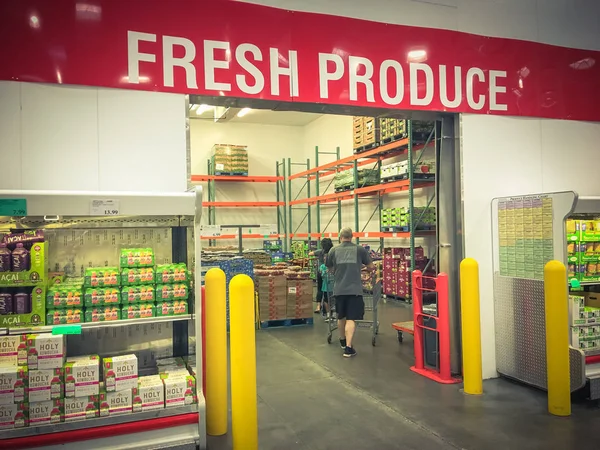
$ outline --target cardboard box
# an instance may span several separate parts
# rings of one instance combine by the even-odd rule
[[[68,422],[80,420],[91,419],[99,417],[99,404],[101,397],[100,395],[94,395],[94,396],[70,398],[64,400],[64,421]],[[102,400],[105,400],[106,394],[102,394]]]
[[[170,375],[164,379],[165,393],[165,408],[189,405],[197,402],[196,391],[196,382],[194,377],[190,375]]]
[[[28,398],[29,403],[43,402],[51,400],[60,399],[64,398],[64,393],[63,389],[64,373],[63,368],[57,369],[33,370],[29,371]]]
[[[62,369],[65,362],[66,352],[65,339],[63,335],[41,334],[32,334],[27,336],[28,356],[28,366],[30,370]]]
[[[600,308],[600,293],[588,292],[584,294],[585,298],[585,306],[597,308]]]
[[[84,397],[97,396],[99,393],[100,369],[99,359],[95,358],[83,359],[66,363],[64,368],[65,382],[65,397],[69,398],[74,397]]]
[[[21,428],[29,426],[29,411],[28,404],[24,402],[19,403],[7,404],[0,404],[0,430],[19,428]]]
[[[136,356],[132,354],[120,356],[103,358],[103,377],[106,391],[109,392],[128,390],[131,394],[131,389],[137,387],[138,379],[138,361]]]
[[[4,367],[23,366],[27,364],[27,340],[26,335],[18,335],[14,336],[0,336],[0,367]]]
[[[148,411],[165,408],[165,387],[160,376],[151,376],[147,377],[141,377],[138,383],[138,387],[133,389],[133,412]]]
[[[133,401],[132,393],[132,389],[129,389],[116,392],[106,392],[106,402],[108,406],[108,414],[109,416],[125,414],[132,413]],[[137,384],[137,377],[136,382]]]
[[[24,402],[28,386],[28,370],[26,366],[13,367],[0,367],[0,405],[5,404],[10,404]]]
[[[35,426],[42,425],[59,423],[64,421],[64,400],[52,400],[33,403],[29,403],[29,422],[31,426]]]

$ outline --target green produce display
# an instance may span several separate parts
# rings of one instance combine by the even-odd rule
[[[177,264],[172,264],[158,265],[156,268],[156,272],[155,279],[156,283],[163,284],[169,283],[184,282],[188,282],[188,273],[186,264],[182,263]]]
[[[79,307],[83,305],[83,291],[81,287],[61,285],[58,287],[54,287],[47,291],[46,296],[46,308],[51,309],[62,308]]]
[[[157,301],[172,300],[187,300],[189,293],[189,289],[187,285],[183,283],[176,283],[174,284],[157,284],[156,289],[156,297]]]
[[[132,303],[147,302],[153,302],[155,299],[155,290],[154,286],[150,285],[139,285],[137,286],[133,286],[123,287],[121,293],[121,301],[123,305]]]
[[[117,306],[106,306],[102,307],[97,307],[87,308],[85,311],[85,322],[99,322],[119,320],[121,319],[121,309]]]
[[[156,306],[152,303],[141,303],[137,304],[133,304],[124,306],[123,305],[121,315],[123,319],[137,319],[144,318],[155,317],[156,313],[155,314]]]
[[[170,316],[183,315],[188,314],[188,306],[187,301],[166,301],[162,302],[157,302],[156,309],[156,317],[165,316]]]
[[[121,249],[120,254],[120,268],[143,267],[152,267],[155,263],[155,259],[154,252],[152,248],[129,248],[125,249]]]
[[[113,305],[118,305],[120,302],[120,290],[117,288],[86,288],[84,295],[84,303],[86,307],[96,306]]]
[[[154,268],[149,267],[145,268],[126,268],[122,270],[121,277],[122,286],[126,286],[144,284],[153,284],[155,275]]]
[[[116,267],[99,267],[95,268],[88,268],[85,270],[84,283],[84,287],[98,287],[119,286],[121,283],[121,277],[119,273],[119,269]]]
[[[46,325],[54,325],[75,324],[84,322],[84,317],[83,310],[78,308],[70,308],[68,309],[58,309],[54,310],[50,309],[47,311],[46,318]]]

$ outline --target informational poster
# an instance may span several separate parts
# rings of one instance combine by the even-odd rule
[[[498,222],[499,244],[500,275],[512,277],[543,280],[544,275],[544,267],[546,263],[554,258],[553,223],[553,199],[547,195],[536,195],[501,199],[498,203]]]

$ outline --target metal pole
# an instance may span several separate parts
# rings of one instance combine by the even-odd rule
[[[354,190],[354,214],[355,214],[354,221],[354,228],[355,232],[359,232],[359,201],[358,196]],[[354,186],[355,191],[358,188],[358,160],[354,159],[353,164]],[[360,239],[358,236],[355,243],[360,244]]]
[[[286,185],[288,173],[286,171],[285,163],[285,159],[282,159],[281,165],[283,169],[283,179],[281,183],[283,194],[283,198],[284,206],[282,207],[283,213],[284,234],[285,234],[283,242],[284,242],[284,251],[288,252],[289,244],[289,231],[291,227],[288,227],[287,216],[286,209],[288,205],[288,199]]]
[[[320,201],[317,200],[316,205],[316,230],[320,235],[321,229],[321,216]],[[315,194],[318,198],[320,195],[320,191],[319,172],[317,171],[315,175]],[[319,154],[318,145],[315,148],[315,167],[319,167]]]
[[[342,202],[338,200],[337,205],[338,226],[338,233],[341,229],[342,227]],[[336,160],[339,161],[340,159],[341,151],[339,146],[337,147],[336,148]]]
[[[459,280],[459,273],[458,268],[463,257],[462,234],[462,218],[460,176],[460,155],[457,138],[458,130],[453,115],[443,116],[441,123],[441,130],[436,130],[435,142],[436,146],[436,209],[438,257],[437,271],[448,274],[449,290],[449,310],[451,341],[451,367],[454,374],[462,373],[460,305]]]
[[[308,240],[310,243],[311,237],[312,225],[311,216],[311,212],[312,208],[310,204],[311,203],[307,203],[307,214],[308,236]],[[311,194],[309,175],[307,175],[306,185],[307,187],[307,198],[310,198]],[[310,160],[311,159],[307,158],[306,163],[307,170],[310,170]]]
[[[288,158],[287,162],[288,164],[288,197],[290,200],[290,202],[288,202],[288,212],[289,216],[288,227],[290,231],[290,235],[293,229],[292,210],[291,200],[292,198],[292,181],[290,178],[292,174],[291,171],[291,158]],[[291,245],[291,241],[292,237],[290,236],[290,247]]]
[[[412,124],[412,120],[407,120],[408,148],[408,165],[407,169],[408,171],[407,175],[409,182],[409,192],[408,190],[409,198],[409,230],[410,234],[409,238],[410,254],[411,252],[410,261],[410,274],[415,270],[415,236],[414,207],[414,190],[413,169],[413,147]]]

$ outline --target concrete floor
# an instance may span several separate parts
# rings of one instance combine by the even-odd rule
[[[408,337],[401,345],[389,323],[410,319],[411,309],[394,303],[380,305],[380,333],[376,347],[371,347],[370,330],[358,330],[355,346],[359,356],[348,360],[343,357],[335,336],[332,346],[326,343],[326,325],[318,318],[314,325],[257,331],[256,340],[257,344],[259,436],[261,450],[278,450],[288,448],[308,450],[415,449],[421,450],[438,449],[519,449],[574,449],[583,450],[600,448],[600,411],[596,406],[583,403],[574,405],[572,418],[556,418],[547,414],[545,393],[501,379],[484,382],[485,395],[481,397],[464,396],[460,391],[460,385],[448,386],[439,385],[409,371],[413,359],[412,338]],[[231,435],[209,439],[209,450],[231,449]]]

